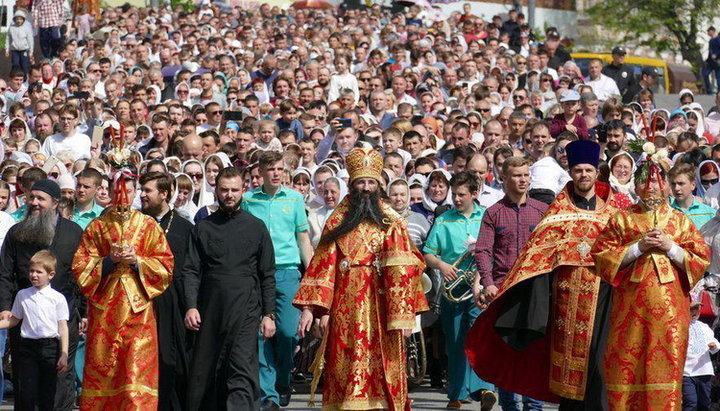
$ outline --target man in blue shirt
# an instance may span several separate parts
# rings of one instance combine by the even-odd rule
[[[455,175],[450,182],[454,207],[436,218],[423,250],[429,268],[440,270],[445,282],[451,282],[457,278],[458,269],[464,269],[473,259],[472,254],[456,268],[453,263],[475,244],[485,209],[474,202],[479,190],[479,184],[474,174],[464,171]],[[492,392],[493,386],[479,378],[468,363],[464,350],[464,339],[481,310],[475,304],[473,298],[457,303],[452,302],[444,297],[441,302],[441,323],[445,336],[445,345],[448,358],[448,409],[458,409],[462,407],[462,402],[470,398],[482,401],[481,410],[490,410],[497,400]],[[464,289],[460,286],[454,295],[458,296]]]
[[[300,311],[291,305],[299,286],[300,274],[298,268],[301,262],[307,267],[313,253],[308,231],[309,227],[302,194],[282,186],[282,179],[286,172],[282,154],[275,152],[265,152],[260,156],[259,165],[264,185],[245,194],[241,207],[263,221],[269,230],[275,252],[276,304],[275,318],[277,331],[273,338],[266,340],[259,336],[260,385],[263,392],[261,410],[278,409],[278,405],[285,406],[289,405],[291,391],[290,382],[294,352],[298,342],[297,329],[300,317]]]
[[[697,200],[693,194],[696,187],[695,176],[695,168],[691,165],[682,163],[672,167],[668,173],[668,178],[674,199],[670,203],[673,208],[686,214],[693,222],[698,230],[706,223],[714,217],[716,212],[713,208]]]

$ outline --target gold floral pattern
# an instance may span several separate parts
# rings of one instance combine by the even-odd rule
[[[330,324],[316,359],[314,372],[324,374],[323,397],[323,410],[388,408],[398,410],[409,408],[405,370],[404,343],[401,330],[414,327],[416,314],[429,309],[419,280],[425,266],[421,256],[408,237],[404,221],[388,207],[384,207],[385,212],[392,217],[388,231],[382,231],[379,227],[363,222],[351,233],[330,244],[321,244],[317,249],[294,300],[296,307],[310,306],[316,315],[330,314]],[[347,198],[338,207],[328,220],[325,230],[330,230],[340,222],[348,212]],[[344,270],[338,268],[339,261],[347,261],[348,268]]]
[[[610,321],[611,325],[604,360],[605,379],[610,410],[680,410],[682,405],[682,377],[687,347],[687,336],[690,319],[688,293],[692,286],[703,274],[709,263],[710,250],[689,218],[665,204],[655,214],[637,205],[619,213],[610,220],[607,229],[600,235],[593,249],[598,275],[615,287]],[[654,227],[661,228],[685,253],[684,267],[678,267],[663,253],[657,250],[644,254],[627,267],[620,269],[621,262],[628,249]]]

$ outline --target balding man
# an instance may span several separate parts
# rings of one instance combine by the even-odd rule
[[[486,184],[488,175],[488,163],[483,153],[475,153],[470,159],[466,167],[467,171],[475,175],[479,182],[479,187],[477,199],[478,203],[483,207],[488,208],[503,198],[504,194],[503,192],[497,189],[493,188]]]
[[[196,134],[190,134],[183,139],[181,150],[182,156],[182,160],[185,161],[192,159],[203,161],[205,153],[203,149],[203,142],[201,138]]]
[[[382,129],[390,128],[396,119],[396,117],[387,112],[387,108],[388,98],[384,91],[376,90],[371,93],[370,100],[370,111],[373,117],[375,118]]]

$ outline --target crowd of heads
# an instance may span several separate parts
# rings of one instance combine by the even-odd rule
[[[241,191],[259,188],[268,177],[305,195],[309,207],[336,207],[349,190],[345,158],[355,146],[376,149],[383,155],[382,191],[392,198],[395,192],[397,211],[413,204],[449,204],[452,182],[471,178],[480,193],[486,185],[504,191],[508,160],[520,156],[529,164],[548,156],[567,169],[565,146],[575,139],[593,139],[603,146],[600,178],[621,188],[630,182],[636,161],[626,150],[628,141],[654,136],[657,148],[667,147],[673,158],[694,165],[706,190],[720,175],[717,165],[702,162],[720,158],[720,150],[712,145],[719,130],[708,109],[695,102],[693,93],[685,89],[674,112],[655,107],[653,90],[657,90],[657,72],[642,69],[633,91],[603,74],[608,63],[592,59],[584,72],[571,58],[556,27],[537,34],[516,9],[489,19],[473,14],[467,3],[461,11],[441,15],[437,10],[414,6],[397,11],[375,6],[358,9],[282,9],[263,4],[258,7],[202,4],[192,11],[167,8],[107,7],[94,16],[84,8],[76,16],[89,24],[84,31],[68,21],[65,39],[54,56],[37,60],[26,72],[15,66],[0,83],[2,110],[6,119],[0,123],[4,158],[1,164],[0,208],[11,212],[20,204],[16,201],[41,174],[59,182],[67,210],[91,197],[102,206],[110,204],[113,172],[112,148],[128,147],[134,173],[142,177],[168,175],[157,183],[165,201],[191,220],[201,208],[226,205],[215,182],[232,167],[242,183]],[[626,50],[616,47],[611,64],[622,65]],[[282,168],[271,174],[267,169],[281,161]]]

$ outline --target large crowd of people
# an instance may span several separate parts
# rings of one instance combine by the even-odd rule
[[[12,380],[16,409],[72,409],[79,399],[81,409],[270,410],[288,406],[296,383],[322,384],[325,409],[406,409],[411,406],[405,373],[404,338],[424,327],[430,386],[446,391],[450,410],[478,402],[483,410],[541,409],[545,400],[569,409],[652,409],[710,405],[711,353],[720,345],[700,321],[713,322],[719,279],[720,91],[714,107],[703,107],[686,88],[672,110],[654,106],[659,72],[646,67],[637,73],[623,61],[627,52],[621,44],[611,49],[612,61],[591,60],[584,72],[572,59],[555,26],[536,34],[518,9],[488,20],[473,14],[469,5],[442,17],[416,5],[393,11],[380,7],[284,10],[264,4],[252,8],[202,3],[190,11],[165,7],[98,7],[79,0],[70,18],[62,0],[37,0],[14,10],[5,48],[12,67],[0,80],[0,242],[0,348],[9,350],[13,373],[0,381]],[[470,298],[455,298],[440,289],[457,282]]]

